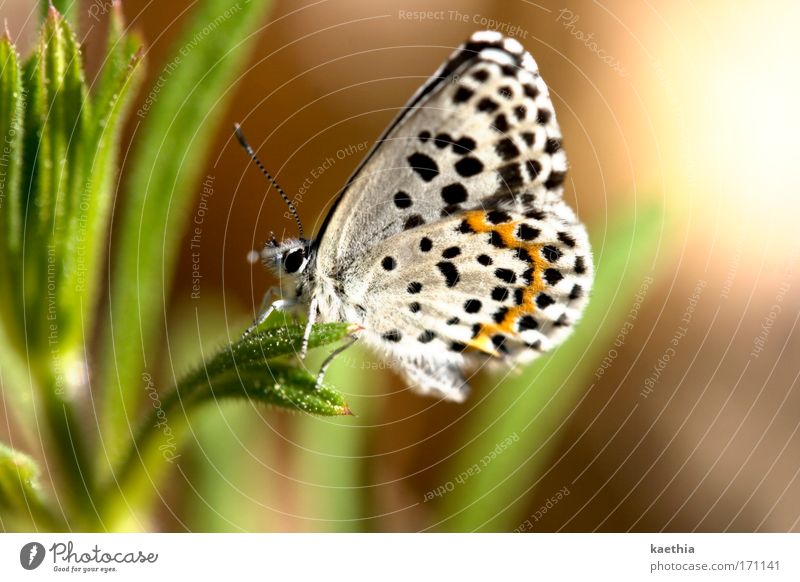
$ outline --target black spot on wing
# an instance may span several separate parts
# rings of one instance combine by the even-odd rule
[[[561,149],[561,140],[554,138],[549,138],[545,145],[545,152],[552,155]]]
[[[496,350],[501,353],[508,353],[508,349],[505,345],[506,337],[500,334],[495,334],[497,335],[492,336],[491,340]]]
[[[481,310],[482,304],[480,300],[476,299],[468,299],[464,304],[464,310],[468,313],[472,314],[477,313]]]
[[[453,152],[459,155],[465,155],[471,153],[477,146],[476,142],[471,138],[466,136],[461,138],[457,141],[452,144],[452,148]]]
[[[445,278],[446,285],[451,288],[456,286],[460,280],[460,276],[457,268],[452,262],[446,261],[440,261],[436,266]]]
[[[442,188],[441,195],[443,200],[448,204],[457,204],[465,202],[469,196],[466,189],[461,183],[452,183]]]
[[[532,132],[522,132],[520,135],[525,142],[528,147],[534,146],[533,145],[535,141],[535,134]]]
[[[504,268],[499,268],[495,270],[495,276],[502,281],[507,283],[512,284],[516,282],[516,274],[512,270]]]
[[[548,284],[552,285],[556,284],[564,278],[561,272],[554,268],[549,268],[544,270],[544,277]]]
[[[474,93],[474,91],[463,85],[458,88],[453,96],[453,102],[457,104],[462,103],[467,101],[471,98]]]
[[[499,107],[498,103],[487,97],[485,97],[479,101],[477,105],[477,110],[480,112],[492,113],[496,111]]]
[[[496,117],[492,126],[495,130],[501,133],[505,133],[509,130],[509,125],[506,116],[503,114],[496,116]]]
[[[404,229],[407,230],[414,228],[421,225],[425,223],[424,219],[421,215],[417,214],[413,214],[407,218],[404,224]]]
[[[492,299],[496,301],[503,302],[508,298],[509,294],[509,290],[505,287],[498,286],[494,288],[491,294]]]
[[[539,325],[537,321],[530,315],[525,315],[519,319],[518,325],[518,329],[520,332],[538,329]]]
[[[566,175],[565,172],[560,172],[554,171],[550,173],[548,178],[544,184],[546,188],[551,189],[557,188],[563,184]]]
[[[463,177],[471,177],[483,171],[483,164],[478,158],[471,156],[467,156],[456,162],[455,167],[456,172]]]
[[[424,330],[416,339],[421,343],[425,344],[431,342],[435,337],[435,333],[430,330]]]
[[[402,339],[402,335],[400,331],[395,329],[387,332],[382,335],[383,339],[388,342],[397,343]]]
[[[540,230],[532,227],[526,224],[521,224],[517,230],[517,238],[524,241],[531,241],[536,239],[540,234]]]
[[[507,213],[499,209],[495,209],[490,211],[486,214],[486,218],[490,223],[495,225],[505,223],[511,221],[511,216]]]
[[[515,249],[514,254],[515,258],[526,263],[532,262],[531,256],[527,250],[523,248]]]
[[[563,232],[559,232],[557,236],[560,241],[567,246],[571,248],[575,247],[576,243],[575,239],[567,233]]]
[[[495,230],[490,233],[489,241],[491,245],[497,248],[501,249],[506,248],[506,244],[503,239],[501,234]]]
[[[408,157],[408,161],[412,169],[426,182],[433,180],[439,173],[438,166],[434,160],[425,154],[417,152]]]
[[[502,307],[492,315],[493,320],[498,324],[502,324],[504,320],[509,309],[508,307]]]
[[[536,179],[539,175],[542,168],[540,162],[534,159],[526,160],[525,164],[529,174],[529,179],[532,181]]]
[[[453,143],[453,137],[445,133],[441,133],[436,135],[434,139],[434,143],[438,149],[443,149]]]
[[[538,88],[534,85],[530,84],[524,84],[523,87],[524,94],[531,99],[535,99],[538,96],[539,92]]]
[[[554,299],[548,295],[544,293],[540,293],[536,298],[536,303],[539,308],[543,309],[555,303]]]
[[[394,203],[397,208],[402,209],[409,208],[412,204],[412,200],[409,194],[403,191],[398,191],[394,196]]]
[[[446,259],[451,259],[456,257],[461,254],[461,249],[457,246],[452,246],[442,251],[442,257]]]
[[[549,245],[542,247],[541,252],[542,256],[551,263],[558,261],[561,256],[561,253],[556,247]]]
[[[395,269],[397,265],[396,260],[390,256],[385,256],[382,261],[382,266],[385,270],[390,271]]]
[[[507,161],[511,160],[519,156],[520,152],[514,142],[511,138],[506,137],[495,144],[495,150],[498,156]]]
[[[551,118],[552,114],[549,110],[543,109],[539,109],[537,113],[537,120],[539,124],[547,124]]]
[[[518,189],[523,183],[523,178],[521,173],[519,163],[513,162],[500,167],[497,171],[501,188],[512,190]]]

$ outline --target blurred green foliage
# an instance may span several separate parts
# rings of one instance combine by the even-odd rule
[[[100,360],[105,363],[99,396],[105,400],[99,436],[91,434],[91,423],[78,421],[94,370],[90,365],[97,306],[117,171],[118,141],[131,95],[140,78],[140,40],[126,32],[119,3],[113,2],[105,58],[92,92],[87,86],[79,47],[69,22],[51,3],[43,3],[43,23],[35,51],[22,62],[8,36],[0,40],[0,127],[5,143],[0,198],[0,346],[3,350],[2,385],[11,387],[21,425],[36,423],[30,401],[43,405],[48,433],[42,443],[45,458],[60,463],[60,517],[40,492],[35,461],[16,450],[0,447],[0,504],[5,518],[47,529],[120,529],[145,516],[154,496],[153,481],[161,478],[180,445],[190,416],[204,402],[239,399],[321,415],[350,415],[342,395],[285,359],[300,347],[304,327],[297,325],[263,326],[218,351],[166,391],[155,390],[139,346],[157,346],[161,334],[157,314],[169,292],[169,277],[183,230],[185,210],[218,118],[211,111],[225,101],[232,80],[246,58],[245,42],[269,4],[208,0],[200,3],[178,43],[168,79],[159,78],[158,99],[149,99],[130,172],[130,192],[119,247],[113,249],[112,303]],[[313,327],[309,347],[337,342],[348,334],[348,324],[326,324]],[[185,152],[185,161],[176,164],[174,151]],[[96,455],[88,448],[90,439],[99,443]],[[130,317],[131,305],[138,305],[137,317]],[[156,406],[143,409],[147,396]]]

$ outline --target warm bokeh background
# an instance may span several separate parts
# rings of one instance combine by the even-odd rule
[[[572,166],[566,195],[588,227],[598,253],[613,234],[614,217],[657,205],[662,214],[657,250],[634,279],[648,288],[631,330],[600,378],[591,373],[555,428],[535,471],[489,465],[523,486],[519,498],[497,497],[487,529],[510,529],[530,518],[535,531],[800,531],[800,392],[798,267],[800,187],[794,152],[800,128],[796,58],[800,51],[800,6],[792,2],[631,2],[627,1],[503,2],[287,1],[278,1],[257,35],[253,59],[234,85],[232,106],[216,113],[225,120],[204,173],[213,179],[201,247],[202,299],[190,299],[192,262],[188,239],[178,272],[163,367],[182,368],[197,361],[198,335],[210,347],[239,332],[272,280],[265,271],[244,261],[248,250],[260,247],[270,230],[295,234],[277,195],[264,202],[265,182],[231,137],[231,123],[241,121],[263,160],[290,194],[306,188],[299,210],[309,231],[318,226],[326,207],[361,157],[336,152],[371,144],[403,103],[460,42],[490,19],[529,48],[550,86]],[[409,393],[392,373],[362,369],[362,355],[339,362],[338,378],[359,417],[330,420],[234,405],[210,408],[192,427],[191,441],[162,492],[158,520],[143,527],[165,530],[332,531],[407,531],[463,528],[456,514],[474,503],[476,482],[468,480],[441,499],[426,502],[424,496],[480,460],[457,455],[467,440],[480,439],[470,421],[496,385],[489,376],[464,406],[434,402]],[[159,75],[193,3],[123,0],[126,17],[146,40],[148,74],[139,102]],[[4,0],[0,9],[23,54],[34,37],[33,1]],[[698,285],[702,289],[685,333],[649,394],[645,386],[676,333]],[[85,55],[95,70],[103,27],[83,15]],[[569,492],[536,521],[531,517],[565,486]],[[441,16],[418,21],[404,17],[410,11],[441,11]],[[537,454],[539,444],[521,435],[528,459]],[[316,177],[311,173],[329,156],[337,162]],[[136,114],[126,132],[135,147]],[[491,451],[498,441],[490,440],[473,449]],[[620,301],[635,302],[630,290]]]

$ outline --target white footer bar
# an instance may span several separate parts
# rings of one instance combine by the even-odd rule
[[[547,576],[553,579],[618,580],[773,580],[800,580],[800,534],[257,534],[0,534],[0,580],[163,580],[173,576],[175,580],[211,579],[223,576],[230,581],[255,578],[264,580],[387,581],[420,582],[429,580],[488,581],[531,579]]]

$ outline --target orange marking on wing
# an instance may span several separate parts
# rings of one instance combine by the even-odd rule
[[[491,335],[497,333],[514,335],[513,323],[522,315],[532,313],[537,309],[534,302],[537,294],[545,288],[542,278],[542,274],[545,268],[544,259],[541,254],[542,245],[518,240],[514,234],[521,221],[512,221],[496,225],[485,222],[485,211],[468,211],[466,219],[472,230],[478,233],[497,233],[505,245],[510,249],[525,249],[531,258],[530,266],[533,270],[531,282],[524,291],[522,304],[509,307],[501,323],[483,323],[477,336],[466,344],[471,347],[495,356],[499,355],[491,341]]]
[[[472,348],[496,357],[500,355],[499,354],[494,347],[488,335],[484,335],[482,332],[475,338],[470,340],[465,344]]]

